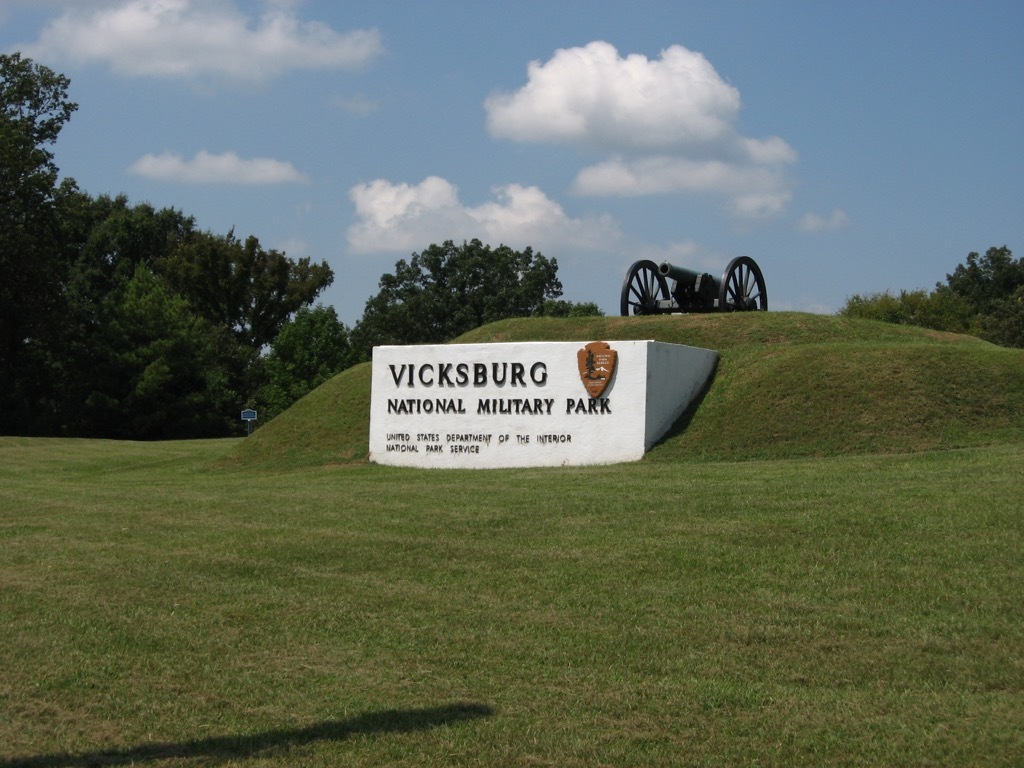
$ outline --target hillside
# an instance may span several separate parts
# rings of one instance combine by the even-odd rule
[[[701,405],[682,417],[666,439],[647,454],[646,461],[738,460],[866,453],[896,453],[964,447],[1014,441],[1024,435],[1024,351],[1000,348],[971,337],[833,316],[774,312],[621,318],[517,319],[491,324],[459,337],[454,343],[649,339],[719,350],[721,363]],[[339,374],[242,442],[231,461],[248,465],[300,466],[360,462],[367,457],[371,367],[366,363]]]

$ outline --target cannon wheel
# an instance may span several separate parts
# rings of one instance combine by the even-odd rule
[[[653,261],[641,260],[634,263],[627,272],[621,291],[620,310],[622,316],[654,314],[658,312],[658,301],[671,299],[665,277],[659,273],[657,265]]]
[[[723,274],[718,304],[719,311],[734,311],[767,310],[767,294],[763,276],[756,262],[748,256],[740,256],[731,261]]]

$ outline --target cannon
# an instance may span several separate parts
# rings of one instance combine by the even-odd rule
[[[740,256],[731,261],[719,281],[709,274],[675,266],[666,261],[660,265],[648,260],[637,261],[629,268],[622,286],[620,308],[622,316],[655,314],[767,310],[767,296],[764,279],[760,269],[752,257]],[[669,290],[669,279],[673,284]]]

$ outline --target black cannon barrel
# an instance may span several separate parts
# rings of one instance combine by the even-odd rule
[[[660,274],[673,279],[680,283],[691,285],[696,283],[698,279],[704,277],[704,273],[700,273],[690,269],[673,265],[666,261],[661,263],[658,269]],[[713,277],[708,275],[711,279],[713,284],[717,284]]]

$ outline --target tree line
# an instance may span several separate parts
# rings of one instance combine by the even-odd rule
[[[973,335],[1002,346],[1024,348],[1024,258],[1015,259],[1010,249],[1005,246],[991,247],[983,254],[972,252],[952,272],[947,274],[945,283],[937,283],[933,290],[901,290],[897,295],[889,291],[849,297],[839,313],[845,316],[867,318],[893,323],[919,326],[937,330]]]
[[[262,420],[273,416],[331,376],[370,357],[374,345],[443,342],[484,323],[513,316],[601,314],[595,304],[562,301],[556,261],[533,251],[489,246],[477,241],[432,245],[383,276],[362,317],[351,330],[339,321],[334,308],[313,304],[335,278],[328,264],[262,247],[257,237],[201,231],[193,218],[176,209],[131,203],[125,196],[89,195],[71,179],[60,181],[51,146],[78,106],[67,98],[69,79],[16,53],[0,55],[0,434],[160,439],[238,435],[240,409],[258,407]]]

